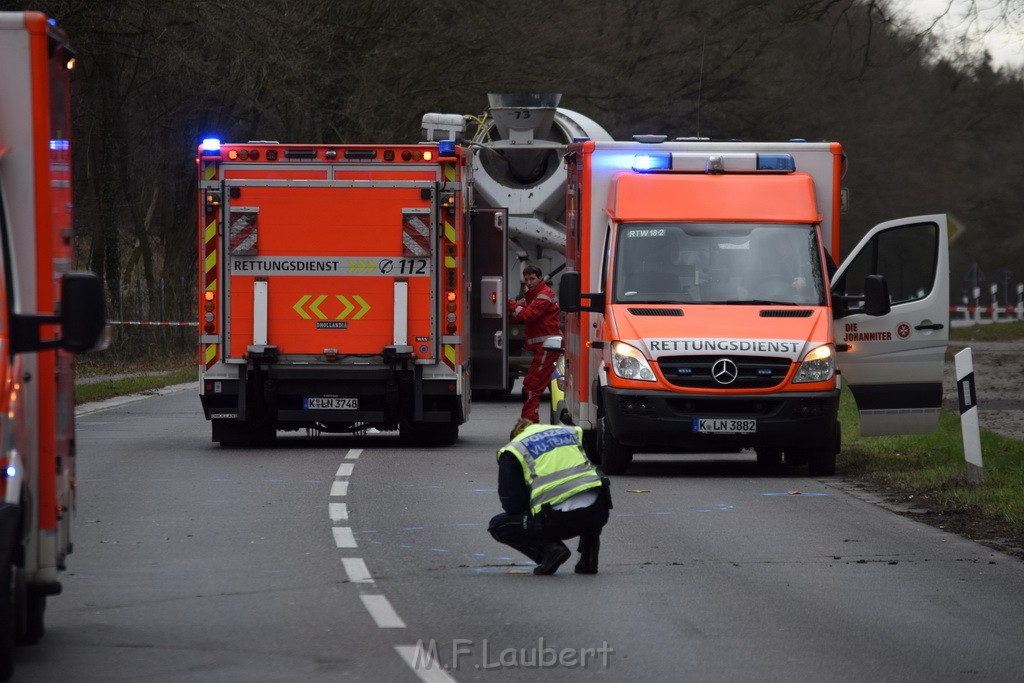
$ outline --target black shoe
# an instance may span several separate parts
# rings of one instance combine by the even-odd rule
[[[575,573],[580,574],[588,574],[590,575],[598,573],[598,557],[596,553],[581,554],[574,568]]]
[[[551,575],[555,573],[560,566],[568,560],[571,554],[570,550],[561,542],[552,542],[544,544],[541,554],[541,560],[533,570],[535,575]]]

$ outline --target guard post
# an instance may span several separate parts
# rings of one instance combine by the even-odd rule
[[[975,389],[975,377],[973,371],[972,350],[968,347],[955,354],[955,368],[962,435],[968,480],[974,483],[984,483],[984,476],[978,416],[977,397]]]

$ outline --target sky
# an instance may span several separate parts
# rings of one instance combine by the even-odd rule
[[[972,50],[988,49],[995,67],[1024,68],[1024,0],[891,0],[891,5],[923,26],[927,25],[952,7],[939,23],[939,35],[949,36],[947,44],[952,51],[956,36],[963,35],[966,30],[971,37]],[[965,14],[972,5],[979,9],[980,21],[973,25],[965,20]],[[1009,21],[993,25],[1005,7],[1009,9]],[[984,28],[989,28],[987,33],[982,32]]]

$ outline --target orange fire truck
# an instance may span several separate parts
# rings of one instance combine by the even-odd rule
[[[43,635],[46,596],[61,592],[59,577],[71,548],[70,533],[75,501],[74,376],[73,353],[94,347],[104,327],[102,283],[91,273],[73,273],[69,115],[69,72],[74,59],[64,33],[38,12],[0,12],[0,293],[0,593],[0,680],[11,676],[15,643],[32,644]]]
[[[279,430],[309,429],[321,432],[398,431],[403,438],[419,443],[452,444],[470,411],[469,356],[471,167],[464,149],[447,141],[416,145],[312,145],[269,142],[226,144],[208,138],[199,148],[199,364],[201,400],[215,440],[223,445],[269,443]],[[503,214],[480,212],[473,248],[497,253],[492,277],[481,277],[473,304],[492,320],[502,319],[504,245]]]

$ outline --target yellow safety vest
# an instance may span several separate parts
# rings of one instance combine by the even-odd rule
[[[545,504],[555,505],[585,490],[600,487],[602,483],[595,467],[587,458],[581,446],[582,430],[578,427],[550,425],[530,425],[514,440],[498,451],[498,456],[507,451],[518,459],[523,469],[525,479],[531,491],[531,512],[535,515],[539,514]]]

